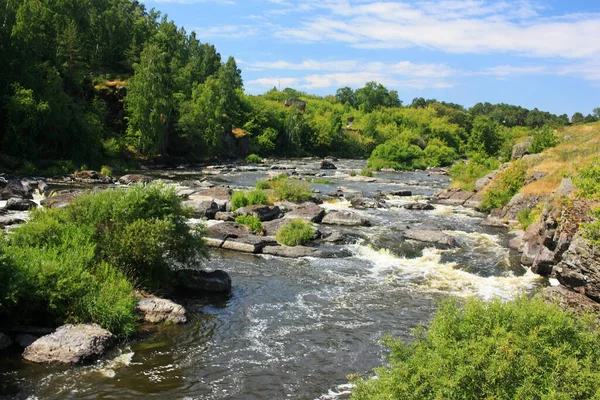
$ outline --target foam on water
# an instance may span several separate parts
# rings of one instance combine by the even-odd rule
[[[319,205],[327,211],[347,209],[351,207],[351,205],[350,201],[343,199],[345,200],[336,200],[322,202],[324,203]]]
[[[371,278],[409,285],[426,292],[439,292],[462,297],[469,296],[475,296],[486,300],[496,297],[504,299],[510,299],[525,291],[529,290],[536,286],[543,278],[528,271],[525,275],[518,277],[508,271],[502,276],[484,277],[458,269],[456,263],[443,263],[441,259],[443,250],[432,248],[424,248],[422,257],[411,259],[395,257],[388,249],[376,250],[369,246],[359,245],[353,245],[353,251],[356,257],[362,259],[371,264]]]

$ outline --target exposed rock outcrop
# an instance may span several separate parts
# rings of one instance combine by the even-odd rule
[[[213,200],[209,200],[199,201],[189,200],[183,202],[183,205],[191,208],[193,216],[201,218],[204,217],[209,219],[213,219],[220,208]]]
[[[512,151],[512,159],[515,159],[513,160],[524,158],[522,157],[529,153],[528,152],[532,142],[533,142],[533,137],[529,136],[530,137],[526,137],[523,141],[519,143],[514,145]]]
[[[547,302],[558,305],[562,310],[574,312],[578,314],[592,313],[600,317],[600,304],[593,301],[584,295],[573,291],[561,285],[559,286],[547,287],[538,293],[538,296]]]
[[[33,191],[31,187],[26,187],[20,180],[14,179],[7,180],[3,178],[0,178],[0,200],[7,200],[11,198],[15,198],[32,199],[33,195],[32,196]]]
[[[473,208],[478,208],[482,198],[480,195],[475,193],[476,192],[465,191],[461,189],[451,188],[453,189],[447,189],[443,191],[436,194],[434,199],[437,203],[442,204],[458,206],[463,206]]]
[[[578,233],[572,241],[567,251],[563,254],[561,262],[555,268],[556,277],[562,285],[567,287],[587,296],[596,302],[600,302],[600,251]]]
[[[302,219],[308,221],[316,223],[320,223],[325,215],[325,210],[321,207],[314,203],[310,202],[306,202],[301,204],[292,206],[290,211],[285,214],[286,218],[298,219]]]
[[[58,194],[54,196],[41,200],[40,203],[42,206],[50,208],[65,208],[68,204],[79,196],[79,193],[61,193],[63,194]]]
[[[184,307],[170,300],[152,296],[147,297],[143,297],[137,302],[136,309],[142,316],[142,321],[149,323],[168,323],[181,324],[186,322],[186,311]]]
[[[423,211],[434,210],[435,208],[434,206],[428,203],[409,203],[403,206],[405,209],[410,210],[416,210]]]
[[[108,331],[95,324],[73,325],[68,325],[60,326],[54,333],[41,337],[25,349],[23,356],[26,360],[37,363],[51,363],[55,362],[62,363],[74,364],[93,361],[101,357],[115,344],[116,338]]]

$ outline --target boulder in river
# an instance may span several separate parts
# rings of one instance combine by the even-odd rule
[[[186,322],[186,311],[184,307],[170,300],[152,296],[148,297],[142,297],[138,302],[135,309],[142,314],[142,318],[144,322],[153,323],[159,323],[163,322],[170,323],[181,324]]]
[[[301,204],[297,205],[290,206],[291,211],[286,214],[286,218],[301,219],[316,223],[320,223],[325,215],[325,211],[323,208],[312,202],[306,202]]]
[[[183,201],[183,205],[191,208],[193,216],[201,218],[204,217],[209,219],[213,219],[219,210],[219,206],[212,200],[196,201],[193,200]]]
[[[350,211],[343,211],[332,211],[325,215],[322,221],[323,224],[339,225],[348,226],[371,226],[371,221],[357,213]]]
[[[320,165],[320,169],[323,169],[334,170],[338,168],[331,162],[326,160],[322,160]]]
[[[41,200],[40,203],[41,205],[50,208],[65,208],[68,204],[79,196],[79,193],[63,193]]]
[[[4,208],[7,210],[16,211],[26,211],[33,208],[37,208],[37,204],[33,201],[28,199],[20,198],[9,198]]]
[[[0,200],[7,200],[11,198],[17,198],[32,199],[33,197],[31,188],[27,187],[20,181],[16,179],[7,180],[1,177],[0,182]]]
[[[211,272],[189,269],[183,269],[175,272],[177,289],[178,288],[187,292],[198,294],[213,293],[230,293],[232,285],[230,276],[225,271],[217,270]]]
[[[367,209],[382,208],[384,204],[382,202],[375,199],[369,198],[364,198],[360,196],[356,196],[356,197],[351,198],[350,202],[352,207],[356,209]]]
[[[431,243],[454,248],[455,247],[459,247],[459,245],[455,238],[449,235],[439,231],[430,230],[422,229],[409,229],[405,231],[405,238],[423,242]]]
[[[235,221],[235,217],[233,213],[231,212],[227,212],[217,211],[214,217],[216,220],[225,221]]]
[[[257,218],[261,221],[270,221],[281,217],[282,213],[278,206],[256,205],[251,205],[244,207],[240,208],[235,211],[235,214],[239,216],[253,216]]]
[[[8,226],[20,224],[25,222],[24,220],[18,217],[13,216],[9,215],[2,215],[4,216],[0,216],[0,228],[4,228]]]
[[[428,203],[409,203],[404,205],[404,208],[408,210],[417,210],[421,211],[434,210],[435,208],[434,206]]]
[[[75,181],[79,182],[95,184],[108,184],[113,183],[113,179],[99,172],[91,170],[82,170],[84,171],[79,171],[73,174],[72,176]]]
[[[279,246],[266,246],[263,250],[263,254],[275,255],[276,256],[290,258],[294,258],[311,256],[315,256],[318,250],[315,248],[303,246],[286,246],[283,245]]]
[[[387,196],[409,197],[412,196],[412,191],[408,190],[396,190],[398,191],[393,191],[388,193]]]
[[[128,175],[121,176],[118,181],[122,184],[124,185],[137,184],[145,184],[149,183],[155,179],[151,177],[146,175],[140,174],[126,174]]]
[[[59,327],[54,333],[41,337],[25,349],[23,356],[26,360],[37,363],[51,363],[55,362],[62,363],[74,364],[94,361],[102,356],[115,344],[116,338],[108,331],[95,324],[90,324],[72,325],[70,324]]]
[[[0,351],[4,350],[11,346],[13,342],[12,341],[9,336],[5,335],[4,333],[0,332]]]

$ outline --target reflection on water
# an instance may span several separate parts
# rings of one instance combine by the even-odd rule
[[[502,231],[481,226],[481,213],[439,205],[434,211],[411,211],[401,208],[362,211],[375,223],[375,227],[354,229],[357,236],[368,239],[346,246],[354,256],[342,259],[292,259],[214,251],[205,268],[227,270],[231,275],[234,286],[232,296],[200,299],[176,299],[188,309],[190,322],[183,326],[143,326],[139,340],[116,349],[107,359],[91,366],[71,368],[25,364],[15,355],[0,362],[0,392],[8,398],[81,399],[185,398],[190,399],[330,399],[347,396],[349,390],[347,374],[366,373],[383,362],[385,351],[378,341],[388,333],[408,339],[412,328],[431,319],[439,300],[447,296],[512,297],[539,284],[541,279],[525,271],[505,246],[506,239]],[[388,202],[396,205],[422,200],[447,184],[447,178],[419,173],[389,173],[377,175],[380,181],[372,183],[343,181],[342,175],[364,167],[364,161],[340,161],[337,171],[326,171],[334,185],[313,185],[323,192],[341,186],[372,196],[378,191],[412,190],[415,196],[408,198],[395,198]],[[398,241],[399,228],[408,226],[442,229],[462,245],[456,249],[436,249],[423,244]],[[221,175],[218,180],[236,186],[250,186],[269,171],[254,171]],[[167,171],[174,180],[198,179],[198,171]],[[323,205],[329,209],[347,208],[349,203],[337,201]]]

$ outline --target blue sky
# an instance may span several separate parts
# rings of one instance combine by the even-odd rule
[[[155,7],[188,31],[195,30],[200,40],[214,44],[223,57],[234,56],[243,72],[246,92],[262,93],[274,86],[289,87],[320,95],[333,94],[341,86],[362,87],[366,81],[377,81],[398,92],[403,103],[410,103],[415,96],[455,102],[469,107],[480,101],[502,102],[571,115],[577,110],[587,114],[600,105],[600,0],[550,0],[544,1],[512,0],[431,0],[425,1],[335,0],[144,0],[148,8]]]

